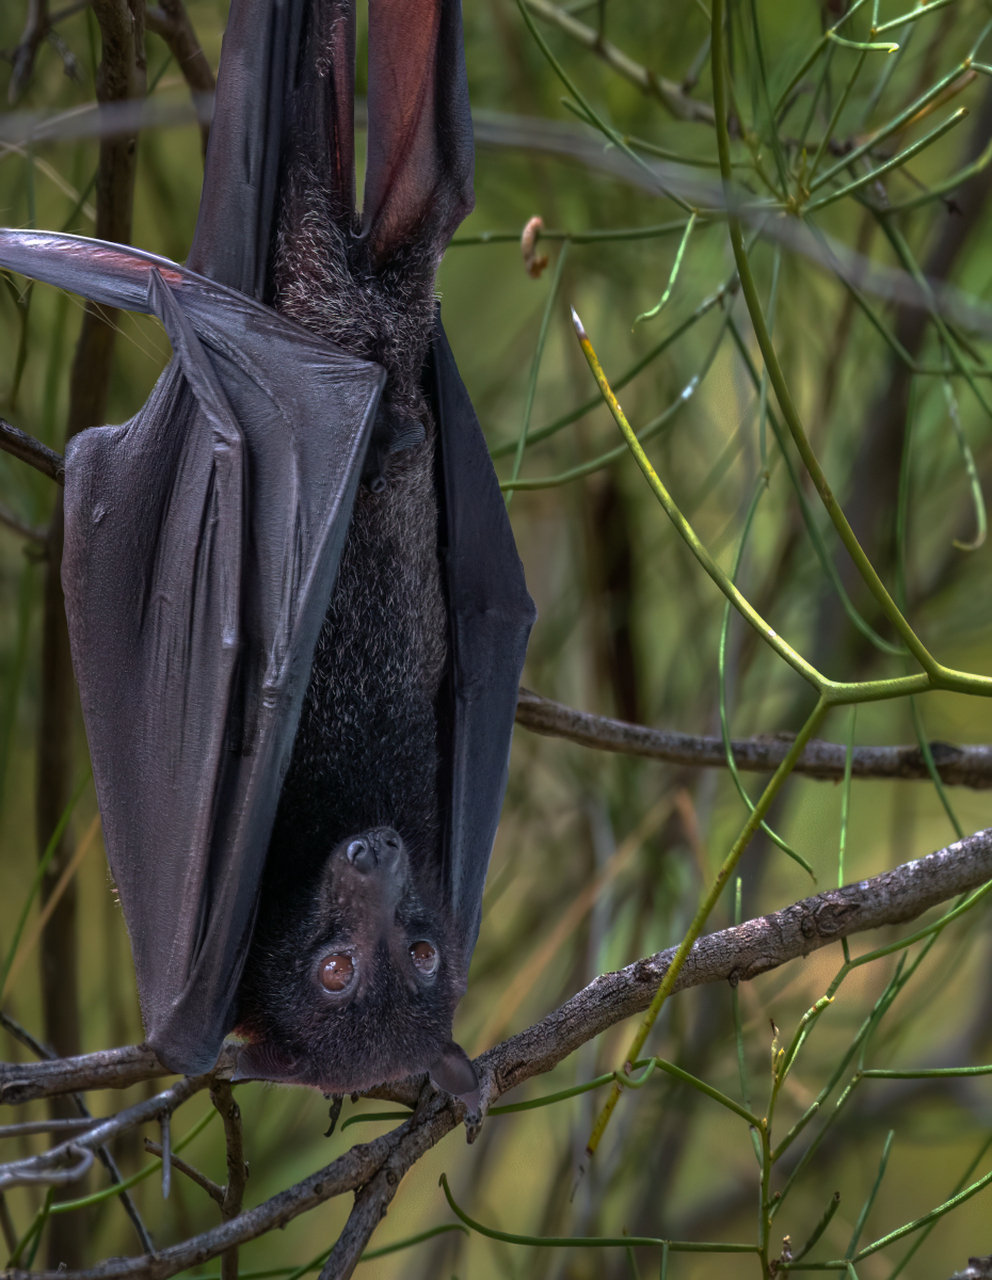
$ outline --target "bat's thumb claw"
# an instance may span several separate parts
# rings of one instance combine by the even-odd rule
[[[463,1102],[467,1109],[466,1125],[474,1124],[476,1132],[481,1125],[479,1079],[474,1067],[464,1050],[454,1042],[449,1042],[441,1054],[429,1067],[430,1078],[437,1087]],[[474,1135],[470,1134],[470,1142]]]

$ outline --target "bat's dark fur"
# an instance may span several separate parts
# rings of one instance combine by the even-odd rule
[[[462,979],[450,967],[438,872],[441,864],[436,701],[446,662],[447,618],[437,554],[438,511],[434,483],[435,429],[419,383],[435,315],[433,285],[440,249],[421,238],[399,247],[382,263],[375,262],[353,216],[307,158],[297,153],[284,174],[273,270],[273,306],[309,329],[388,370],[378,420],[331,601],[317,648],[266,866],[260,910],[240,995],[241,1027],[256,1044],[246,1057],[260,1074],[302,1079],[333,1092],[343,1080],[351,1088],[405,1075],[438,1057],[446,1046]],[[327,952],[356,945],[356,939],[376,954],[374,975],[349,998],[330,998],[315,976]],[[358,879],[339,849],[349,838],[384,826],[399,833],[405,849],[401,860]],[[424,937],[438,948],[442,967],[429,983],[418,979],[409,961],[409,945]]]

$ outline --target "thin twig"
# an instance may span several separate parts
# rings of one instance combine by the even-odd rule
[[[122,1089],[144,1081],[174,1074],[161,1064],[152,1050],[146,1044],[101,1051],[76,1057],[58,1059],[31,1037],[29,1042],[18,1033],[24,1031],[7,1015],[0,1013],[0,1024],[43,1057],[44,1061],[28,1064],[8,1063],[0,1064],[0,1104],[17,1105],[37,1099],[74,1092],[83,1092],[108,1088]]]
[[[248,1174],[248,1166],[244,1158],[243,1138],[240,1109],[234,1097],[230,1082],[225,1079],[219,1079],[211,1084],[210,1093],[211,1101],[221,1116],[224,1125],[228,1179],[221,1205],[223,1220],[228,1221],[238,1216],[242,1210],[243,1196]],[[221,1280],[237,1280],[238,1270],[238,1249],[236,1245],[225,1251],[221,1260]]]
[[[29,541],[43,545],[46,541],[48,531],[43,528],[38,528],[28,525],[7,508],[0,503],[0,524],[15,532]]]
[[[0,1190],[40,1182],[50,1182],[71,1180],[59,1169],[69,1159],[79,1159],[78,1153],[84,1152],[91,1156],[101,1146],[125,1132],[150,1121],[169,1116],[190,1097],[210,1083],[210,1076],[185,1077],[164,1092],[124,1110],[107,1119],[99,1121],[85,1133],[75,1136],[45,1152],[0,1166]],[[76,1180],[90,1166],[81,1161]]]
[[[516,713],[516,723],[536,733],[565,739],[593,749],[645,757],[691,767],[728,767],[722,739],[650,728],[574,709],[521,688]],[[926,762],[918,745],[855,747],[851,770],[854,778],[873,779],[931,780]],[[992,745],[957,746],[936,742],[929,744],[940,776],[945,783],[979,790],[992,788]],[[774,772],[791,747],[792,736],[778,735],[731,741],[731,747],[737,768],[754,772]],[[846,746],[815,739],[807,745],[793,771],[819,780],[840,781],[844,778]]]
[[[547,0],[525,0],[531,12],[547,21],[553,22],[579,43],[601,58],[615,71],[649,95],[660,101],[679,119],[713,124],[714,118],[713,109],[710,104],[694,100],[686,94],[682,85],[667,79],[638,63],[602,37],[600,32],[575,18],[572,14]]]
[[[146,27],[161,38],[167,45],[174,57],[196,103],[199,95],[212,95],[216,85],[215,77],[181,0],[162,0],[161,6],[150,6],[145,9]],[[210,125],[209,119],[200,119],[201,153],[206,156]]]
[[[223,1205],[225,1194],[225,1189],[214,1182],[195,1168],[173,1153],[171,1159],[172,1167],[186,1176],[209,1195],[219,1205]],[[164,1150],[161,1144],[145,1138],[143,1144],[146,1151],[156,1157],[163,1158]]]
[[[77,1133],[91,1128],[97,1121],[91,1117],[80,1117],[71,1119],[62,1119],[52,1118],[9,1125],[0,1126],[0,1139],[48,1133]]]
[[[0,1024],[17,1040],[31,1050],[41,1061],[33,1065],[37,1069],[51,1068],[58,1063],[64,1081],[71,1059],[57,1059],[52,1050],[41,1043],[14,1019],[0,1011]],[[96,1123],[79,1091],[71,1086],[57,1090],[59,1094],[68,1093],[80,1117],[78,1121],[74,1118],[54,1119],[47,1123],[55,1126],[50,1131],[57,1131],[61,1128],[74,1128],[78,1124],[85,1124],[89,1130]],[[118,1193],[121,1203],[135,1228],[143,1247],[149,1251],[154,1247],[151,1237],[128,1191],[124,1188]],[[115,1160],[106,1146],[100,1146],[96,1154],[108,1172],[111,1182],[116,1185],[123,1181]],[[17,1098],[7,1096],[0,1070],[0,1102],[14,1102]],[[117,1050],[106,1054],[88,1055],[92,1057],[105,1058],[116,1054]],[[157,1065],[157,1059],[144,1048],[144,1058],[150,1057]]]
[[[8,89],[8,102],[14,103],[27,86],[31,78],[38,50],[43,42],[49,29],[48,5],[46,0],[28,0],[26,23],[19,42],[12,56],[13,69]]]

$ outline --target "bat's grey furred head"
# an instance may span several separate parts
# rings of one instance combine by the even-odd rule
[[[349,1093],[426,1070],[442,1088],[464,1098],[472,1110],[478,1080],[464,1052],[451,1041],[451,1018],[464,983],[444,915],[417,884],[406,844],[393,828],[376,828],[343,840],[329,855],[317,880],[304,892],[292,892],[274,918],[266,912],[265,933],[255,941],[242,983],[239,1031],[251,1041],[240,1054],[238,1079],[256,1078],[311,1085],[327,1093]]]

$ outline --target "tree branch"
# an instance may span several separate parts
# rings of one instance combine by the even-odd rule
[[[570,13],[547,0],[526,0],[527,6],[536,16],[555,24],[575,40],[601,58],[608,66],[644,92],[660,101],[677,119],[714,124],[714,113],[711,104],[694,100],[685,92],[682,85],[660,76],[650,69],[638,63],[602,37],[595,29],[580,21]]]
[[[60,1059],[50,1059],[35,1063],[0,1063],[0,1104],[17,1105],[37,1099],[73,1092],[84,1092],[108,1088],[121,1089],[151,1079],[174,1074],[161,1064],[152,1050],[147,1045],[137,1045]]]
[[[64,485],[64,457],[0,417],[0,448],[39,470],[60,485]]]
[[[45,1152],[7,1163],[0,1168],[0,1192],[15,1186],[71,1180],[61,1168],[68,1160],[77,1158],[80,1151],[92,1154],[99,1148],[128,1130],[153,1120],[169,1116],[186,1100],[211,1082],[210,1076],[196,1078],[184,1077],[168,1090],[96,1123],[84,1133],[73,1136]],[[77,1179],[90,1166],[80,1163]]]
[[[181,0],[162,0],[161,6],[149,6],[145,11],[146,27],[166,43],[177,63],[196,103],[198,95],[213,94],[215,87],[215,76]],[[209,120],[200,118],[201,151],[205,158],[209,134]]]
[[[323,1280],[347,1280],[387,1207],[401,1178],[428,1149],[457,1126],[465,1108],[443,1095],[424,1090],[422,1078],[371,1092],[418,1104],[412,1116],[389,1134],[356,1146],[323,1169],[250,1210],[198,1236],[148,1256],[112,1259],[79,1272],[9,1272],[10,1280],[123,1280],[162,1280],[268,1232],[339,1194],[358,1192],[351,1216],[323,1271]],[[992,832],[991,828],[869,880],[818,894],[764,917],[705,936],[696,943],[676,983],[676,990],[722,980],[735,985],[854,933],[905,922],[957,895],[976,888],[992,878]],[[613,973],[602,975],[537,1024],[484,1053],[477,1061],[485,1108],[523,1081],[550,1070],[596,1034],[647,1007],[677,949],[671,948]],[[119,1086],[134,1082],[139,1063],[152,1075],[163,1071],[146,1048],[140,1046],[77,1058],[68,1065],[66,1088]],[[31,1079],[56,1063],[0,1065],[0,1099],[24,1101],[55,1091],[50,1073],[42,1080]],[[160,1113],[164,1100],[207,1083],[183,1080],[166,1093],[126,1111],[72,1141],[75,1147],[87,1147],[128,1126]],[[234,1049],[228,1046],[218,1070],[230,1071]],[[51,1152],[35,1161],[53,1162]]]
[[[992,1280],[992,1255],[984,1257],[969,1257],[967,1268],[954,1274],[950,1280]]]
[[[226,1158],[228,1179],[221,1204],[222,1214],[225,1221],[235,1218],[242,1211],[243,1196],[248,1174],[248,1168],[244,1155],[240,1108],[234,1098],[229,1080],[222,1079],[214,1082],[210,1089],[211,1101],[222,1117],[225,1134]],[[238,1246],[232,1246],[222,1256],[221,1271],[222,1280],[238,1280]]]
[[[175,1154],[171,1154],[170,1158],[172,1167],[186,1176],[209,1195],[219,1206],[223,1205],[226,1190],[211,1180],[194,1167]],[[156,1157],[164,1158],[165,1150],[162,1145],[145,1137],[143,1145],[146,1151]]]
[[[515,722],[538,734],[562,738],[593,749],[633,755],[691,767],[728,767],[722,739],[650,728],[580,711],[520,688]],[[855,747],[851,771],[855,778],[872,779],[930,780],[930,774],[918,746]],[[934,741],[930,746],[943,783],[978,789],[992,789],[992,745],[960,747]],[[730,744],[739,770],[773,773],[790,749],[793,737],[784,735],[735,740]],[[844,777],[845,746],[814,739],[809,742],[793,771],[819,780],[840,781]]]
[[[0,504],[0,523],[27,540],[39,544],[45,544],[47,537],[47,531],[43,528],[36,528],[27,524],[6,507]]]
[[[47,0],[28,0],[26,24],[19,43],[14,51],[11,59],[13,68],[8,88],[8,102],[13,104],[24,90],[31,78],[38,49],[44,40],[49,28],[49,22]]]

